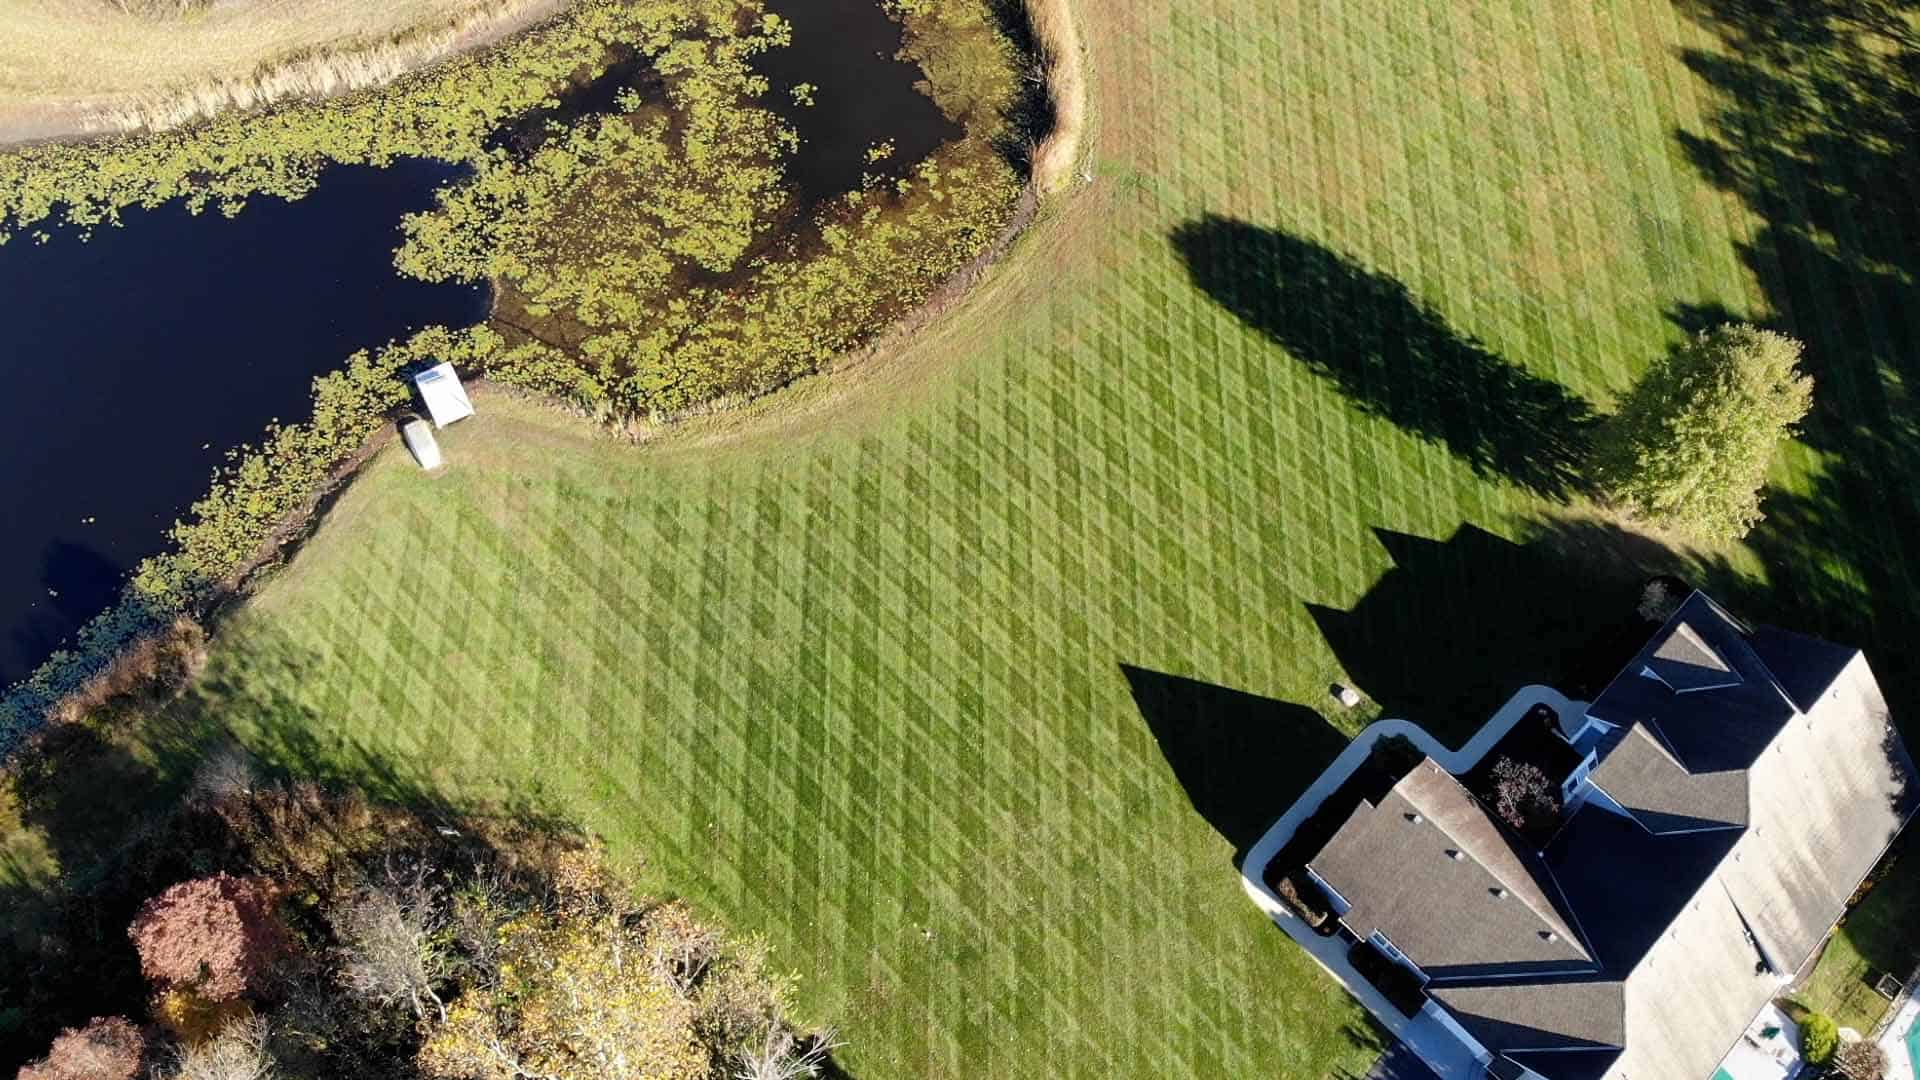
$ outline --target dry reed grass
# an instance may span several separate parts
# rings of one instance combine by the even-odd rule
[[[1043,194],[1058,193],[1070,183],[1079,163],[1088,119],[1086,66],[1083,48],[1069,0],[1028,0],[1029,18],[1046,66],[1048,91],[1054,115],[1052,132],[1034,150],[1032,169],[1033,181]]]
[[[382,84],[406,72],[447,58],[475,39],[490,39],[501,25],[521,26],[521,16],[529,9],[551,9],[547,0],[497,0],[461,14],[442,26],[415,29],[387,39],[291,55],[263,62],[243,77],[211,78],[189,86],[170,87],[97,112],[95,121],[103,130],[163,130],[183,126],[228,110],[249,110],[296,98],[320,98]]]
[[[564,8],[568,0],[232,0],[210,4],[200,0],[0,0],[0,139],[178,127],[227,110],[257,108],[290,99],[320,97],[376,85],[469,48],[507,36]]]
[[[140,695],[167,695],[193,679],[202,670],[207,658],[207,636],[199,624],[189,619],[177,618],[169,626],[139,639],[120,652],[105,668],[60,700],[49,711],[49,724],[56,726],[76,723],[111,703]]]

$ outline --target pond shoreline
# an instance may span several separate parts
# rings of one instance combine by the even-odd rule
[[[121,135],[136,134],[140,129],[101,125],[99,118],[104,112],[126,104],[131,98],[121,96],[0,106],[0,153],[46,144],[79,144]],[[318,101],[378,87],[464,55],[492,48],[533,30],[563,14],[577,0],[537,0],[521,11],[456,32],[446,46],[421,57],[419,61],[378,81],[355,86],[344,86],[329,95],[292,95],[245,110],[229,109],[191,121],[196,125],[235,111],[258,112],[296,103]],[[341,53],[341,58],[352,58],[358,52]]]
[[[715,434],[687,430],[694,419],[732,412],[744,414],[798,383],[815,378],[831,378],[868,366],[873,360],[904,345],[961,304],[995,265],[1004,259],[1035,220],[1047,194],[1029,177],[1002,227],[976,256],[939,281],[925,298],[866,341],[822,362],[813,372],[742,397],[717,402],[675,415],[658,430],[627,431],[636,443],[649,443],[685,430],[694,446],[716,439]],[[283,564],[313,531],[329,506],[351,483],[365,463],[389,443],[397,430],[391,423],[401,410],[395,409],[382,424],[327,468],[324,480],[305,493],[298,507],[280,518],[251,554],[213,582],[188,614],[214,624],[246,598],[262,571]],[[27,749],[36,742],[35,733],[50,716],[60,715],[61,702],[84,697],[84,687],[92,684],[137,637],[96,653],[85,648],[75,658],[80,672],[93,672],[49,698],[32,692],[31,684],[42,680],[40,671],[0,695],[9,712],[33,696],[50,705],[35,722],[16,712],[14,720],[27,722],[11,731],[13,749]],[[538,399],[547,408],[579,413],[583,410],[557,398],[481,379],[482,390]],[[490,322],[498,292],[486,300]],[[803,411],[817,411],[817,401]],[[40,685],[42,694],[53,686]]]

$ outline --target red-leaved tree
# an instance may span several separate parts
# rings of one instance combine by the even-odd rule
[[[1496,763],[1492,771],[1496,800],[1496,813],[1516,830],[1526,831],[1551,827],[1561,809],[1554,785],[1540,768],[1533,764],[1502,756]]]
[[[129,929],[146,976],[168,988],[188,989],[208,1001],[231,1001],[253,987],[285,945],[285,935],[273,915],[273,895],[267,884],[222,873],[177,884],[145,903]]]
[[[97,1017],[81,1028],[67,1028],[54,1039],[47,1057],[21,1068],[16,1080],[132,1080],[140,1075],[146,1047],[145,1037],[130,1021],[119,1017]]]

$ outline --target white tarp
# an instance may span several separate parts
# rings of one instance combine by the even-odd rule
[[[407,421],[403,425],[401,431],[406,446],[423,469],[431,470],[442,465],[442,456],[431,430],[424,421],[414,418]]]
[[[474,415],[474,410],[451,364],[444,362],[414,376],[414,382],[437,428],[443,428],[459,420]]]

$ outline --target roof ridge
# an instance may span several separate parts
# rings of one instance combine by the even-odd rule
[[[1547,897],[1541,881],[1527,870],[1530,857],[1552,881],[1552,875],[1543,858],[1514,843],[1511,829],[1452,773],[1429,756],[1422,763],[1429,764],[1450,782],[1469,803],[1493,825],[1496,835],[1519,865],[1524,881],[1517,883],[1485,858],[1475,857],[1475,861],[1503,886],[1508,895],[1518,897],[1523,905],[1553,932],[1564,934],[1566,940],[1583,954],[1590,963],[1598,963],[1592,947],[1583,934],[1575,932],[1568,918],[1573,908],[1569,900],[1565,915]],[[1429,813],[1429,820],[1465,853],[1466,845]],[[1554,880],[1554,888],[1566,899],[1564,891]],[[1531,897],[1534,892],[1539,892],[1539,904]],[[1542,902],[1547,910],[1541,911]]]

